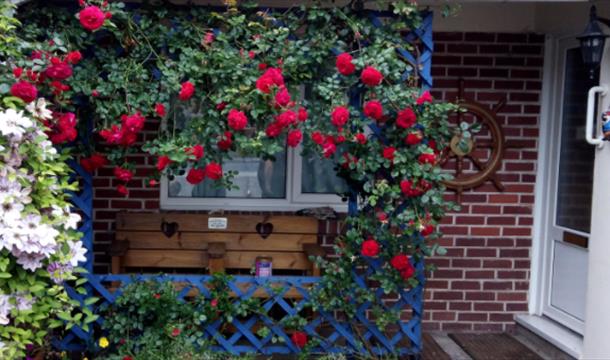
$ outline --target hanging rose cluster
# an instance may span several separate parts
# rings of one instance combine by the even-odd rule
[[[34,65],[28,69],[16,65],[13,69],[13,75],[16,81],[10,88],[11,95],[19,98],[26,103],[31,103],[38,97],[39,93],[47,91],[59,102],[65,101],[63,93],[72,89],[66,82],[73,74],[73,68],[82,58],[80,51],[72,51],[63,56],[58,56],[48,51],[41,51],[37,50],[32,52],[30,59]],[[74,141],[78,134],[76,127],[77,121],[75,114],[71,112],[53,111],[52,117],[41,120],[48,129],[47,134],[52,142],[56,145]],[[49,45],[54,45],[52,40]]]

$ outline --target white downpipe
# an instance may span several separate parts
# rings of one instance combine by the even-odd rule
[[[609,89],[605,86],[599,85],[601,86],[595,86],[590,89],[588,93],[587,109],[586,120],[586,139],[588,143],[592,145],[597,145],[601,149],[604,145],[603,137],[599,136],[594,138],[594,136],[597,136],[598,131],[594,127],[594,117],[596,113],[596,109],[595,105],[596,95],[598,92],[602,96],[606,95]]]

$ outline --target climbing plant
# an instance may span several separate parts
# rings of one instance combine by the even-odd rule
[[[316,259],[325,271],[320,285],[314,292],[312,307],[352,316],[362,304],[369,303],[377,325],[383,329],[400,318],[400,309],[384,311],[383,298],[362,284],[373,282],[387,295],[417,286],[423,276],[415,270],[426,256],[444,252],[434,241],[439,235],[437,225],[446,210],[454,206],[444,200],[442,181],[447,178],[439,167],[451,133],[446,116],[455,106],[436,101],[419,85],[419,66],[412,61],[418,54],[418,45],[405,43],[404,35],[422,24],[416,3],[409,1],[376,2],[378,6],[393,12],[391,20],[371,22],[364,14],[361,1],[345,7],[301,7],[280,11],[266,11],[253,4],[228,2],[225,8],[179,7],[167,3],[127,6],[121,2],[80,1],[76,10],[37,4],[20,9],[23,39],[43,45],[19,50],[27,57],[9,56],[0,79],[7,87],[1,88],[27,103],[33,100],[29,95],[33,90],[56,99],[57,110],[47,124],[54,144],[74,141],[77,133],[62,131],[62,114],[75,113],[73,125],[87,141],[78,142],[81,166],[91,172],[110,164],[118,181],[117,191],[128,197],[131,178],[140,171],[131,161],[133,155],[145,152],[157,170],[147,174],[149,186],[157,186],[159,177],[186,174],[186,180],[194,185],[210,178],[220,187],[231,187],[235,172],[222,170],[222,163],[233,157],[245,155],[271,159],[286,147],[302,147],[302,151],[335,162],[337,174],[347,180],[352,205],[345,234],[337,239],[333,260]],[[147,127],[160,129],[154,138],[141,132]],[[404,47],[415,57],[404,56]],[[297,339],[303,347],[308,339]]]

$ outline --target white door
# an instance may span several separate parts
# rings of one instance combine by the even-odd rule
[[[556,48],[554,103],[551,133],[539,136],[551,136],[548,140],[552,143],[549,161],[549,203],[547,208],[545,256],[545,279],[542,309],[544,314],[577,332],[583,334],[584,327],[588,263],[588,246],[590,229],[593,176],[595,153],[595,148],[585,141],[585,121],[587,94],[590,87],[598,84],[599,73],[591,79],[588,70],[583,66],[579,47],[573,36],[559,41]]]

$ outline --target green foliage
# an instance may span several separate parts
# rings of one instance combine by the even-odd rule
[[[232,323],[233,319],[247,317],[255,313],[262,313],[259,299],[245,299],[238,301],[230,297],[231,289],[227,286],[232,277],[222,274],[215,274],[206,286],[209,290],[209,297],[198,296],[179,301],[174,283],[153,281],[135,282],[127,286],[113,304],[106,308],[104,315],[105,321],[103,327],[110,345],[107,349],[102,349],[97,342],[98,356],[107,359],[121,359],[128,354],[134,359],[212,359],[229,357],[213,357],[207,351],[212,343],[203,339],[203,325],[222,319],[224,324]]]
[[[350,320],[361,305],[369,302],[377,325],[384,332],[400,319],[398,311],[387,311],[383,300],[357,283],[354,274],[365,277],[365,282],[378,285],[390,297],[415,286],[423,274],[400,271],[391,261],[398,255],[409,258],[411,264],[445,251],[434,242],[440,235],[435,229],[446,210],[455,207],[443,199],[443,181],[449,178],[439,168],[452,133],[446,117],[456,106],[432,101],[421,93],[418,67],[395,50],[402,46],[417,55],[417,48],[403,42],[404,31],[422,24],[416,5],[409,1],[388,2],[397,17],[376,27],[356,7],[302,7],[299,11],[263,12],[252,7],[236,8],[232,6],[223,12],[203,7],[181,7],[147,5],[127,11],[122,3],[113,3],[105,10],[112,12],[112,21],[93,34],[85,31],[74,17],[61,8],[32,5],[23,10],[25,44],[38,39],[54,39],[45,46],[48,51],[64,53],[69,49],[80,49],[88,53],[67,83],[72,88],[62,93],[57,102],[64,109],[92,115],[97,131],[119,124],[121,115],[138,112],[161,121],[158,137],[147,139],[141,149],[155,156],[166,155],[173,161],[165,171],[168,176],[182,175],[187,169],[244,155],[271,159],[286,146],[286,133],[273,137],[265,131],[283,110],[273,104],[278,87],[266,94],[255,86],[265,67],[280,67],[296,109],[305,105],[310,117],[292,128],[304,129],[304,151],[334,159],[338,175],[346,179],[359,201],[360,214],[348,217],[345,235],[338,238],[335,248],[336,260],[314,259],[325,270],[319,288],[312,293],[312,309],[325,309]],[[173,289],[145,283],[133,285],[116,305],[106,325],[113,345],[112,350],[136,355],[152,348],[170,358],[181,352],[207,345],[196,342],[200,323],[221,318],[226,323],[253,312],[258,305],[253,299],[232,304],[224,278],[217,278],[211,283],[215,306],[208,299],[184,303],[174,300]],[[218,147],[218,139],[230,129],[226,118],[232,108],[246,113],[249,127],[234,133],[230,152]],[[103,150],[114,165],[135,168],[125,159],[141,150],[134,146],[114,147],[95,143],[81,153]],[[350,54],[356,71],[348,76],[337,73],[333,50]],[[384,74],[381,84],[365,87],[359,76],[368,65]],[[329,120],[337,106],[346,106],[351,116],[347,125],[339,128]],[[378,100],[383,109],[383,117],[374,121],[362,112],[363,103]],[[195,85],[195,95],[188,101],[176,100],[182,83],[188,80]],[[372,238],[380,245],[378,254],[363,256],[362,244]],[[396,120],[404,110],[412,111],[416,123],[400,127]],[[203,145],[205,152],[201,159],[194,159],[184,149],[195,144]],[[304,325],[302,317],[282,319],[283,326],[297,330]],[[39,69],[45,64],[26,58],[14,60],[15,65]],[[216,185],[230,188],[234,173],[228,171]],[[155,103],[165,104],[169,111],[164,117],[154,113]],[[362,354],[370,353],[370,341],[361,336]],[[169,327],[182,329],[178,340],[168,335]],[[356,90],[360,97],[359,104],[347,104]],[[310,338],[304,353],[319,340]],[[370,123],[376,123],[378,134],[371,134]],[[419,141],[407,142],[408,136],[419,136]],[[270,332],[263,327],[258,336],[267,336]],[[323,139],[322,143],[312,138],[317,132]],[[169,309],[176,313],[164,315],[157,313]],[[365,133],[366,143],[355,140]],[[163,294],[160,299],[152,298],[156,291]],[[375,270],[366,275],[373,262]],[[122,338],[127,343],[117,347]]]

